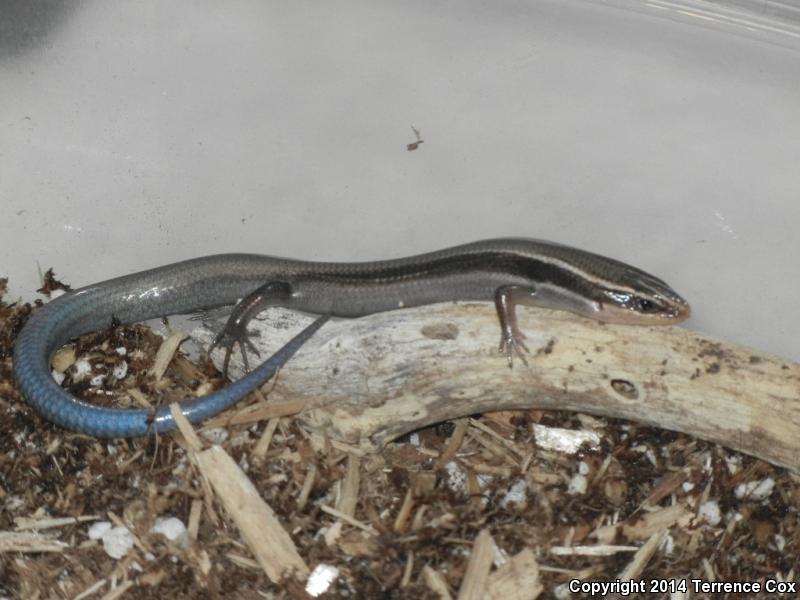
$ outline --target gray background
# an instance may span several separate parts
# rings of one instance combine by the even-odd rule
[[[536,1],[272,2],[129,1],[27,2],[6,2],[0,34],[0,274],[11,277],[11,296],[33,299],[39,265],[78,285],[193,256],[228,251],[252,251],[313,259],[364,260],[404,255],[480,238],[509,235],[552,239],[623,259],[662,276],[693,303],[694,316],[687,326],[800,360],[800,283],[795,262],[800,254],[800,185],[797,148],[800,141],[800,38],[793,3],[547,0]],[[420,128],[424,142],[416,152],[405,151],[414,138],[411,125]]]

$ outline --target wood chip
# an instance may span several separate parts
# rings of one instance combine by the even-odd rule
[[[150,374],[153,375],[156,381],[160,381],[182,342],[188,336],[183,332],[173,331],[163,341],[158,350],[153,364],[150,370]]]
[[[442,600],[452,600],[445,577],[441,573],[426,565],[422,570],[423,579],[427,587]]]
[[[174,402],[170,408],[177,425],[193,452],[195,460],[204,478],[208,482],[239,529],[243,539],[270,580],[277,583],[286,575],[295,574],[302,577],[308,574],[309,569],[299,554],[288,533],[283,529],[271,508],[260,496],[250,480],[221,446],[212,446],[207,450],[199,451],[202,446],[196,432]]]
[[[405,565],[402,578],[401,579],[399,588],[404,588],[409,586],[410,582],[413,571],[414,561],[414,555],[413,551],[408,551]]]
[[[358,494],[360,482],[360,469],[361,461],[359,457],[353,454],[348,454],[347,471],[341,487],[341,493],[337,504],[337,508],[341,513],[352,517],[355,513],[355,509],[358,501]]]
[[[52,369],[59,373],[64,373],[71,365],[75,363],[77,357],[76,356],[75,347],[71,345],[70,346],[66,346],[58,350],[53,357],[51,361]]]
[[[170,406],[170,410],[177,427],[183,435],[190,449],[196,452],[201,451],[203,446],[201,441],[194,429],[183,413],[178,403],[172,403]]]
[[[235,425],[249,424],[281,417],[291,416],[302,412],[307,404],[307,400],[287,400],[278,402],[259,402],[243,408],[235,412],[216,417],[204,423],[202,429]]]
[[[107,584],[107,580],[104,578],[97,581],[88,588],[87,588],[82,592],[76,595],[72,600],[82,600],[92,595],[96,592],[100,590],[103,586]]]
[[[524,455],[524,452],[515,444],[496,432],[496,431],[479,420],[474,418],[469,418],[468,421],[469,425],[483,432],[492,438],[493,438],[508,450],[520,458]]]
[[[489,600],[535,600],[542,592],[543,586],[540,580],[538,563],[532,551],[526,548],[514,556],[489,576],[488,593]]]
[[[322,511],[366,532],[376,536],[377,533],[373,527],[362,522],[332,507],[323,504],[319,506]]]
[[[468,420],[463,418],[455,420],[455,427],[440,458],[436,464],[436,470],[441,469],[455,457],[461,446],[466,435]]]
[[[203,501],[195,499],[191,501],[191,505],[188,522],[187,531],[188,538],[193,542],[197,540],[198,536],[201,514],[202,516]]]
[[[496,442],[493,437],[474,429],[467,432],[468,437],[484,448],[496,457],[516,467],[519,467],[519,460],[515,457],[513,452],[500,443]]]
[[[131,388],[127,390],[127,395],[139,406],[148,409],[153,407],[152,403],[148,399],[142,392],[142,391],[136,388]]]
[[[621,580],[629,580],[639,577],[649,561],[658,548],[667,533],[666,529],[652,535],[648,541],[638,549],[629,563],[617,577]]]
[[[375,536],[369,535],[359,530],[351,530],[342,534],[336,542],[339,548],[346,554],[350,556],[357,556],[374,557],[375,553],[379,551]],[[336,524],[342,524],[338,520]]]
[[[219,446],[212,447],[196,454],[197,464],[222,502],[226,510],[236,524],[245,542],[270,580],[276,583],[288,575],[306,576],[310,571],[298,552],[290,536],[283,528],[271,508],[262,499],[253,484],[230,456]]]
[[[261,567],[258,562],[248,557],[242,556],[238,554],[231,552],[224,554],[230,561],[239,566],[244,568],[256,571],[261,570]]]
[[[635,552],[640,548],[636,546],[612,545],[596,545],[594,546],[554,546],[550,548],[550,554],[557,556],[608,556],[623,552]]]
[[[278,416],[270,419],[258,441],[252,450],[251,455],[255,461],[263,461],[265,458],[275,432],[279,423],[280,419]]]
[[[393,527],[394,531],[398,533],[402,533],[406,531],[413,506],[413,493],[410,487],[406,492],[403,502],[396,518]]]
[[[134,581],[128,580],[116,587],[111,590],[103,596],[102,596],[101,600],[115,600],[122,597],[128,590],[135,585]]]
[[[343,522],[340,520],[338,520],[325,530],[323,537],[325,542],[328,547],[332,547],[337,544],[340,539],[342,535],[343,526]]]
[[[308,467],[303,483],[303,484],[297,499],[297,510],[302,512],[307,502],[313,487],[317,472],[317,467],[315,463],[311,463]]]
[[[458,600],[484,600],[486,596],[488,579],[494,556],[494,542],[488,530],[484,528],[475,538],[466,571],[459,590]]]
[[[39,530],[77,524],[84,522],[99,520],[99,516],[81,516],[79,517],[47,518],[38,518],[18,517],[14,519],[16,531],[27,530]]]
[[[694,514],[680,504],[677,504],[648,513],[643,514],[632,523],[622,525],[622,534],[629,540],[637,540],[648,539],[656,533],[668,528],[681,521],[688,525]]]
[[[18,552],[23,553],[58,552],[63,552],[69,545],[60,541],[37,533],[25,532],[0,531],[0,553]]]

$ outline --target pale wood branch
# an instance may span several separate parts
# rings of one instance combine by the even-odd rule
[[[800,473],[800,364],[676,327],[643,327],[606,325],[563,312],[525,307],[519,310],[520,325],[528,337],[529,367],[516,360],[512,370],[498,353],[499,329],[493,307],[480,303],[434,305],[327,323],[282,370],[269,401],[306,403],[301,418],[307,426],[335,440],[377,447],[407,432],[437,422],[488,411],[535,408],[562,409],[633,420],[714,441]],[[281,310],[264,321],[260,339],[265,357],[287,340],[288,332],[275,333],[275,322],[283,329],[299,329],[308,319]]]

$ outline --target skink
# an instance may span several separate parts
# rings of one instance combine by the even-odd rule
[[[111,326],[112,321],[125,324],[162,316],[232,305],[240,299],[218,341],[227,345],[226,364],[232,345],[247,343],[247,322],[264,307],[277,305],[322,315],[258,368],[221,391],[182,403],[182,409],[192,423],[204,420],[234,404],[273,375],[330,316],[354,317],[401,308],[455,300],[494,301],[502,330],[500,348],[510,360],[514,353],[523,356],[524,338],[516,323],[515,305],[527,304],[565,310],[602,321],[646,325],[678,323],[690,315],[689,304],[662,280],[627,264],[571,247],[530,239],[498,239],[476,242],[411,257],[371,262],[312,262],[249,254],[226,254],[193,259],[105,281],[67,293],[38,310],[21,331],[14,349],[14,376],[28,402],[45,418],[67,428],[99,437],[134,437],[175,428],[168,406],[155,410],[101,408],[75,398],[56,383],[50,372],[50,360],[57,349],[74,337]]]

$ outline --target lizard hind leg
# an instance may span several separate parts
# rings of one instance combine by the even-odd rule
[[[224,328],[218,333],[207,351],[208,356],[215,348],[220,347],[226,349],[223,364],[223,376],[227,378],[230,359],[234,347],[238,344],[246,371],[251,371],[247,354],[247,349],[260,358],[260,353],[250,338],[258,336],[257,332],[248,331],[247,326],[256,315],[269,306],[282,306],[287,305],[291,297],[291,287],[286,281],[270,281],[261,286],[240,300],[235,306]]]

